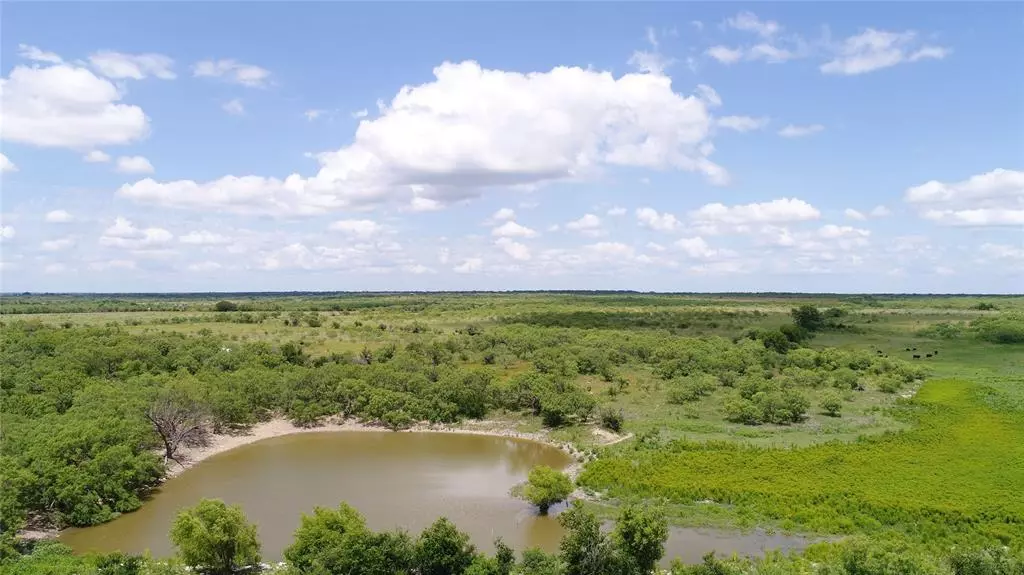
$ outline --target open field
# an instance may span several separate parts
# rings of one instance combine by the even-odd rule
[[[625,500],[661,501],[673,522],[693,526],[772,529],[840,536],[862,534],[933,554],[953,545],[1020,547],[1024,534],[1024,296],[896,296],[580,293],[475,294],[255,294],[74,296],[4,296],[0,301],[3,342],[3,447],[0,470],[6,472],[2,525],[8,533],[28,520],[33,524],[84,525],[100,522],[143,505],[143,493],[167,473],[154,451],[162,446],[143,414],[152,402],[166,397],[200,406],[219,429],[246,427],[280,417],[306,428],[337,417],[401,430],[427,422],[449,425],[480,419],[506,430],[573,443],[587,462],[578,483],[595,497],[593,508],[608,516]],[[805,328],[791,311],[801,305],[819,310]],[[605,447],[602,433],[633,438]]]

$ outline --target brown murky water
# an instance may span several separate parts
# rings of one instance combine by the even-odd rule
[[[441,516],[447,516],[471,536],[478,546],[489,549],[494,538],[500,536],[516,550],[534,546],[555,551],[562,531],[554,517],[538,517],[529,505],[508,495],[510,488],[524,480],[531,467],[542,464],[562,469],[572,461],[565,453],[540,443],[500,437],[438,433],[329,432],[299,434],[269,439],[214,456],[166,483],[142,508],[103,525],[65,531],[59,539],[79,551],[121,551],[139,553],[148,549],[157,557],[174,553],[167,535],[177,510],[195,504],[202,498],[217,498],[242,506],[249,519],[258,525],[265,560],[280,560],[303,514],[317,506],[334,507],[344,500],[364,514],[371,529],[405,528],[414,534]],[[807,544],[800,538],[755,533],[743,534],[707,530],[673,529],[666,554],[694,562],[709,550],[755,554],[766,548],[797,548]]]

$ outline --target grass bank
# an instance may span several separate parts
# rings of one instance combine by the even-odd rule
[[[913,430],[860,439],[852,443],[832,443],[792,450],[765,449],[734,444],[674,442],[651,449],[620,449],[588,465],[579,479],[584,486],[616,498],[663,498],[678,505],[698,501],[731,508],[729,515],[775,524],[785,529],[842,534],[848,533],[897,534],[930,546],[998,541],[1019,546],[1024,539],[1024,417],[1000,400],[1002,396],[990,389],[964,380],[948,379],[928,382],[908,406],[908,416],[914,419]]]

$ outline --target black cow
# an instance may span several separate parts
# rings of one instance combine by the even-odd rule
[[[922,357],[918,354],[914,354],[912,357],[914,358],[912,359],[919,359]]]

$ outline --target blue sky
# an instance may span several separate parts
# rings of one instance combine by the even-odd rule
[[[408,290],[457,289],[626,289],[668,291],[1020,292],[1024,284],[1024,12],[1020,3],[366,3],[79,3],[4,3],[0,33],[2,60],[0,254],[3,291]]]

